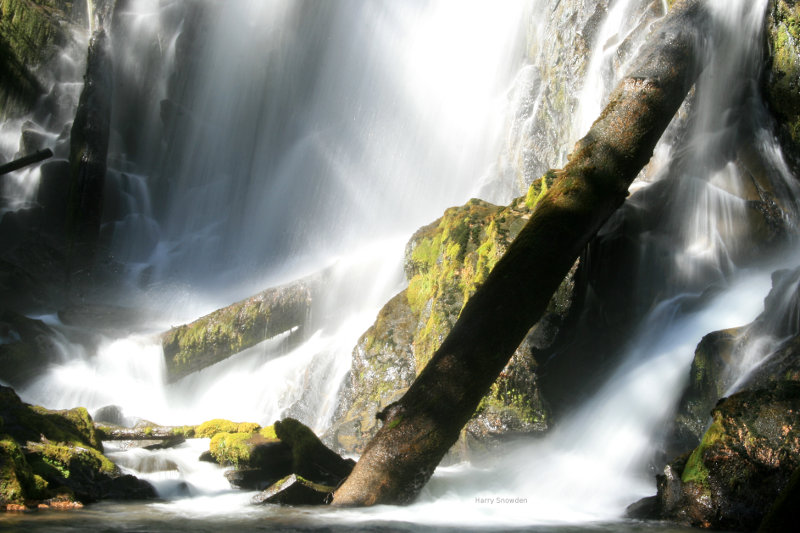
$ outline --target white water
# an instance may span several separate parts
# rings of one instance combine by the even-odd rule
[[[333,244],[302,238],[303,247],[322,246],[325,252],[310,263],[317,267],[329,264],[331,248],[338,252],[366,237],[384,234],[390,225],[402,236],[385,242],[370,240],[361,253],[339,254],[345,298],[329,302],[336,318],[289,353],[282,351],[279,339],[267,342],[171,386],[165,386],[160,347],[147,333],[103,342],[95,355],[76,351],[21,393],[25,399],[53,407],[121,405],[126,413],[164,424],[187,424],[218,417],[269,423],[287,413],[297,415],[320,432],[330,422],[336,390],[349,366],[350,353],[359,335],[370,325],[381,305],[402,286],[401,254],[408,232],[438,216],[447,203],[460,203],[486,167],[498,95],[495,79],[497,57],[514,48],[505,42],[487,51],[483,32],[510,33],[509,21],[521,12],[478,3],[404,7],[389,3],[356,8],[351,15],[361,24],[351,48],[376,40],[375,56],[397,58],[386,71],[382,62],[367,63],[375,78],[360,74],[352,57],[337,72],[323,72],[318,83],[325,87],[344,83],[338,76],[358,81],[336,89],[332,104],[323,90],[302,108],[302,126],[281,161],[264,166],[277,173],[276,181],[237,191],[225,191],[227,175],[213,163],[219,152],[200,137],[191,139],[208,153],[182,153],[187,159],[178,181],[206,173],[209,182],[178,187],[189,196],[171,210],[161,229],[163,238],[150,258],[163,273],[173,267],[192,271],[218,251],[221,239],[231,250],[243,249],[244,262],[264,256],[269,247],[253,238],[253,226],[281,251],[278,220],[317,216],[304,202],[323,208],[319,228]],[[372,520],[483,526],[586,522],[618,518],[626,505],[655,491],[648,465],[660,426],[670,413],[698,341],[709,331],[745,324],[757,315],[769,286],[769,271],[737,273],[730,254],[731,230],[700,214],[677,232],[685,237],[675,242],[676,285],[699,289],[689,293],[677,288],[647,316],[622,365],[597,396],[543,441],[522,445],[489,464],[440,468],[416,505],[410,507],[321,512],[326,519],[348,523]],[[123,465],[161,462],[178,468],[147,474],[170,501],[156,506],[176,516],[244,512],[250,495],[228,490],[220,469],[191,460],[206,443],[195,441],[173,451],[112,453]],[[739,201],[726,193],[741,178],[731,165],[701,164],[690,177],[685,212],[730,210],[735,220]],[[732,105],[719,99],[720,87],[709,84],[698,96],[698,108],[710,110],[694,134],[698,153],[710,160],[709,151],[723,150],[720,118]],[[238,65],[225,65],[233,70],[201,90],[202,107],[223,114],[208,120],[215,124],[248,115],[252,107],[239,108],[228,85]],[[234,23],[253,31],[263,16],[288,17],[292,9],[282,2],[237,3],[217,30],[224,38]],[[723,282],[727,289],[694,314],[677,315],[680,304],[714,283]],[[170,309],[171,315],[191,319],[221,303],[217,294],[213,304],[190,295],[191,309]],[[238,56],[253,47],[245,32],[214,54]],[[619,12],[631,2],[619,1],[601,34],[618,35]],[[723,9],[738,14],[763,7],[763,2],[738,2]],[[231,204],[243,210],[244,220],[222,229]],[[608,80],[598,75],[594,95],[607,90]],[[775,150],[774,141],[760,135],[761,151]],[[343,206],[336,205],[340,188],[353,197]],[[189,499],[177,488],[178,478],[190,484]],[[263,278],[287,277],[279,265]],[[304,228],[291,234],[293,239],[313,231]],[[137,2],[141,8],[155,9],[155,2]],[[353,142],[357,147],[355,155],[343,150]],[[746,52],[728,48],[730,58]],[[396,93],[382,91],[402,82]],[[206,249],[188,249],[201,240]],[[498,503],[497,497],[510,498],[515,503]],[[464,26],[443,24],[458,18]],[[675,154],[664,144],[659,153]],[[266,157],[253,147],[254,159]],[[314,182],[326,179],[323,191]],[[363,179],[356,187],[349,178]]]

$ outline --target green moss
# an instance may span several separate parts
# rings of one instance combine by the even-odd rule
[[[215,419],[204,422],[195,428],[194,435],[198,438],[209,438],[219,433],[246,433],[250,434],[259,430],[261,426],[255,423],[245,422],[240,423],[222,419]]]
[[[232,433],[222,432],[214,435],[211,441],[209,450],[218,463],[225,465],[232,465],[237,467],[241,464],[249,462],[250,457],[251,447],[249,441],[253,438],[253,433]]]
[[[266,439],[271,440],[278,440],[275,430],[274,425],[270,425],[262,428],[257,432]]]
[[[35,479],[28,464],[25,459],[21,449],[16,442],[7,435],[3,435],[0,439],[0,504],[15,503],[21,504],[27,499],[32,498],[37,491]]]
[[[704,462],[705,460],[704,455],[706,451],[722,438],[726,433],[719,416],[715,415],[714,421],[704,435],[700,444],[691,454],[682,473],[681,478],[682,482],[687,483],[695,483],[707,490],[708,488],[709,471]]]

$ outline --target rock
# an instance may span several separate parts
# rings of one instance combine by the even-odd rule
[[[180,445],[186,442],[186,437],[182,435],[175,435],[165,439],[157,443],[148,445],[143,447],[143,449],[150,450],[159,450],[172,448]]]
[[[0,310],[0,379],[13,386],[22,386],[37,376],[46,365],[57,360],[60,354],[56,344],[52,339],[57,335],[50,327],[38,320],[28,318],[12,311]]]
[[[800,468],[794,472],[787,485],[776,500],[759,526],[758,533],[777,533],[794,530],[800,521]]]
[[[101,438],[85,408],[55,411],[23,403],[11,388],[0,386],[0,416],[3,434],[0,446],[0,479],[11,480],[3,485],[2,501],[23,502],[30,500],[52,500],[73,502],[78,499],[88,503],[102,499],[130,499],[155,498],[155,491],[149,483],[122,474],[117,466],[104,456]]]
[[[800,15],[800,6],[793,0],[773,0],[770,4],[766,22],[766,33],[769,54],[767,71],[764,77],[764,90],[770,109],[777,119],[779,139],[789,162],[796,174],[800,168],[800,100],[797,95],[800,90],[800,27],[797,22]]]
[[[69,162],[63,158],[46,162],[40,168],[40,182],[37,194],[37,201],[43,208],[42,230],[57,239],[63,239],[67,212],[67,200],[69,193],[69,181],[70,169]]]
[[[705,336],[697,347],[690,372],[690,378],[682,395],[667,448],[668,456],[679,455],[697,446],[710,421],[709,414],[718,401],[734,384],[734,380],[743,370],[742,366],[746,357],[753,358],[751,365],[761,358],[762,362],[739,388],[766,388],[778,382],[787,380],[800,381],[800,331],[795,321],[800,314],[800,268],[793,270],[783,270],[775,272],[772,277],[773,287],[765,299],[763,312],[750,324],[737,328],[713,332]]]
[[[211,313],[189,324],[174,328],[162,335],[162,343],[167,370],[167,378],[171,382],[223,360],[264,340],[306,325],[309,318],[313,288],[318,280],[313,277],[283,286],[266,290],[252,297]]]
[[[0,11],[0,69],[4,74],[0,82],[0,121],[10,116],[20,116],[30,112],[44,89],[34,72],[40,67],[52,60],[58,51],[58,47],[72,39],[71,32],[79,21],[72,16],[76,12],[61,5],[50,5],[46,7],[38,3],[27,0],[5,0]],[[73,24],[69,24],[70,18]]]
[[[329,503],[334,487],[322,485],[311,482],[296,474],[292,474],[281,480],[259,494],[253,497],[252,502],[256,504],[307,505],[324,505]]]
[[[341,397],[336,419],[325,439],[346,452],[360,452],[379,427],[375,414],[400,397],[429,360],[458,317],[465,302],[480,284],[528,219],[530,210],[552,182],[553,176],[535,181],[527,196],[516,199],[507,207],[496,206],[480,200],[472,200],[463,206],[448,209],[442,218],[416,232],[406,246],[405,269],[409,284],[407,289],[390,300],[379,313],[375,322],[359,340],[354,352],[349,378]],[[548,413],[539,393],[536,354],[549,347],[570,307],[573,283],[571,275],[562,285],[553,299],[547,313],[531,331],[480,405],[476,416],[466,429],[461,444],[454,449],[461,456],[510,434],[542,432],[548,427]],[[481,441],[481,446],[470,446]]]
[[[742,531],[751,531],[757,528],[776,499],[789,484],[790,479],[800,464],[800,383],[788,381],[774,384],[769,388],[740,392],[721,402],[712,412],[713,421],[699,446],[688,455],[671,463],[658,481],[659,517],[697,526]]]
[[[110,129],[112,92],[113,88],[112,77],[113,67],[108,35],[102,26],[91,35],[84,85],[71,131],[70,148],[70,191],[68,199],[66,229],[69,270],[73,272],[93,268],[96,257],[101,224]]]
[[[350,474],[355,464],[353,460],[345,459],[324,445],[312,430],[295,419],[286,418],[274,424],[275,432],[280,441],[290,447],[292,456],[291,472],[318,483],[329,484],[335,486]]]
[[[116,405],[109,405],[100,408],[95,411],[92,416],[95,424],[109,424],[119,426],[129,427],[127,417],[124,416],[122,408]]]

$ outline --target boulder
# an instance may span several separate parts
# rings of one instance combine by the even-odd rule
[[[659,517],[702,527],[742,531],[752,531],[756,529],[781,493],[788,487],[793,474],[800,464],[800,382],[784,381],[763,389],[743,391],[723,400],[712,412],[713,421],[699,446],[690,453],[672,462],[658,479],[657,509]]]
[[[463,206],[448,209],[442,218],[418,230],[406,246],[405,269],[409,287],[397,295],[382,308],[375,322],[362,336],[354,350],[351,370],[340,399],[335,422],[324,438],[336,447],[350,453],[360,453],[380,426],[374,415],[400,397],[427,363],[458,317],[466,301],[480,284],[528,219],[533,206],[553,182],[553,175],[535,181],[527,194],[504,207],[473,199]],[[570,307],[574,269],[553,298],[546,314],[532,329],[481,403],[472,422],[466,427],[461,444],[453,448],[461,457],[512,434],[541,432],[547,429],[549,416],[538,390],[538,370],[537,355],[551,345]]]
[[[753,389],[768,387],[777,382],[787,380],[800,381],[800,360],[796,356],[800,351],[800,332],[795,318],[800,315],[800,268],[792,270],[781,270],[773,273],[772,280],[773,287],[764,302],[764,310],[752,323],[736,328],[713,332],[705,336],[697,346],[688,381],[683,392],[673,424],[667,447],[667,454],[672,457],[682,454],[698,445],[710,421],[709,412],[733,385],[743,370],[742,366],[746,357],[755,358],[751,363],[762,360],[739,387]]]
[[[334,487],[317,484],[295,474],[291,474],[277,482],[252,498],[252,503],[257,504],[306,505],[324,505],[330,502]]]
[[[55,411],[23,403],[11,388],[0,386],[0,418],[2,422],[0,438],[0,477],[3,481],[0,493],[0,504],[26,505],[32,501],[54,501],[60,506],[72,505],[77,499],[86,503],[106,499],[143,499],[156,497],[155,491],[149,483],[122,473],[117,466],[104,456],[100,438],[87,411],[83,408]]]

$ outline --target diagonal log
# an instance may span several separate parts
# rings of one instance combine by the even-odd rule
[[[640,52],[634,67],[616,88],[609,103],[585,137],[578,142],[564,170],[551,171],[559,178],[539,203],[526,226],[472,298],[466,304],[455,326],[405,395],[378,415],[385,425],[369,443],[351,475],[334,494],[333,505],[366,505],[407,503],[414,500],[471,415],[532,324],[540,318],[552,296],[585,245],[626,198],[628,187],[651,157],[655,146],[698,75],[697,55],[698,39],[705,33],[708,16],[701,0],[678,0]]]

